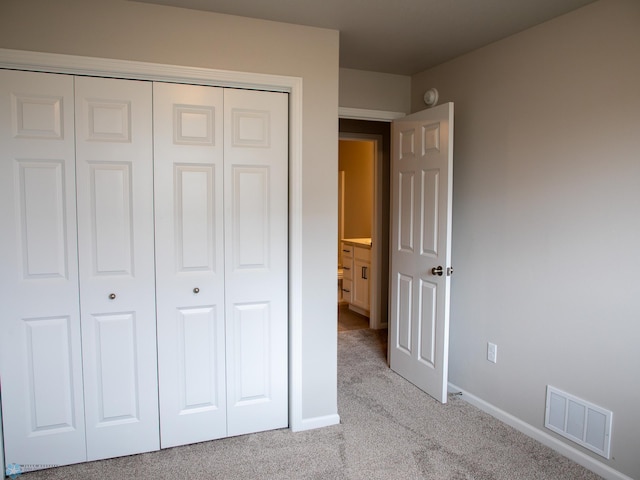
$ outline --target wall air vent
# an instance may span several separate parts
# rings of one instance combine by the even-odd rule
[[[606,458],[610,459],[610,452],[612,417],[612,412],[550,386],[547,386],[545,421],[545,427]]]

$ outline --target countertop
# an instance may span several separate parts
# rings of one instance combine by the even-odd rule
[[[342,242],[353,245],[357,246],[361,246],[369,248],[371,248],[372,242],[371,238],[351,238],[347,239],[342,239]]]

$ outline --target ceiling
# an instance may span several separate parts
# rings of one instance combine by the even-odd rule
[[[593,2],[595,0],[138,0],[144,2],[312,26],[340,30],[340,67],[407,75],[417,73],[458,56]]]

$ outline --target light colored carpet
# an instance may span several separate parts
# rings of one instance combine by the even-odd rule
[[[389,370],[385,363],[386,334],[368,330],[351,330],[339,334],[339,366],[338,405],[342,423],[331,427],[298,433],[282,430],[249,435],[170,449],[152,453],[52,469],[23,475],[24,480],[49,479],[81,480],[102,479],[243,479],[373,480],[378,479],[496,480],[560,480],[599,479],[596,475],[491,417],[455,396],[445,405],[441,405]]]

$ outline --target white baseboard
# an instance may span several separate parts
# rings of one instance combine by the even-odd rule
[[[633,479],[573,447],[568,445],[545,432],[525,422],[487,402],[465,391],[450,382],[448,385],[448,392],[462,392],[460,398],[473,405],[497,419],[545,445],[546,446],[608,480],[633,480]]]
[[[300,425],[296,427],[292,427],[291,430],[295,432],[315,429],[340,424],[340,418],[338,414],[332,414],[334,415],[329,415],[304,419],[300,423]]]

